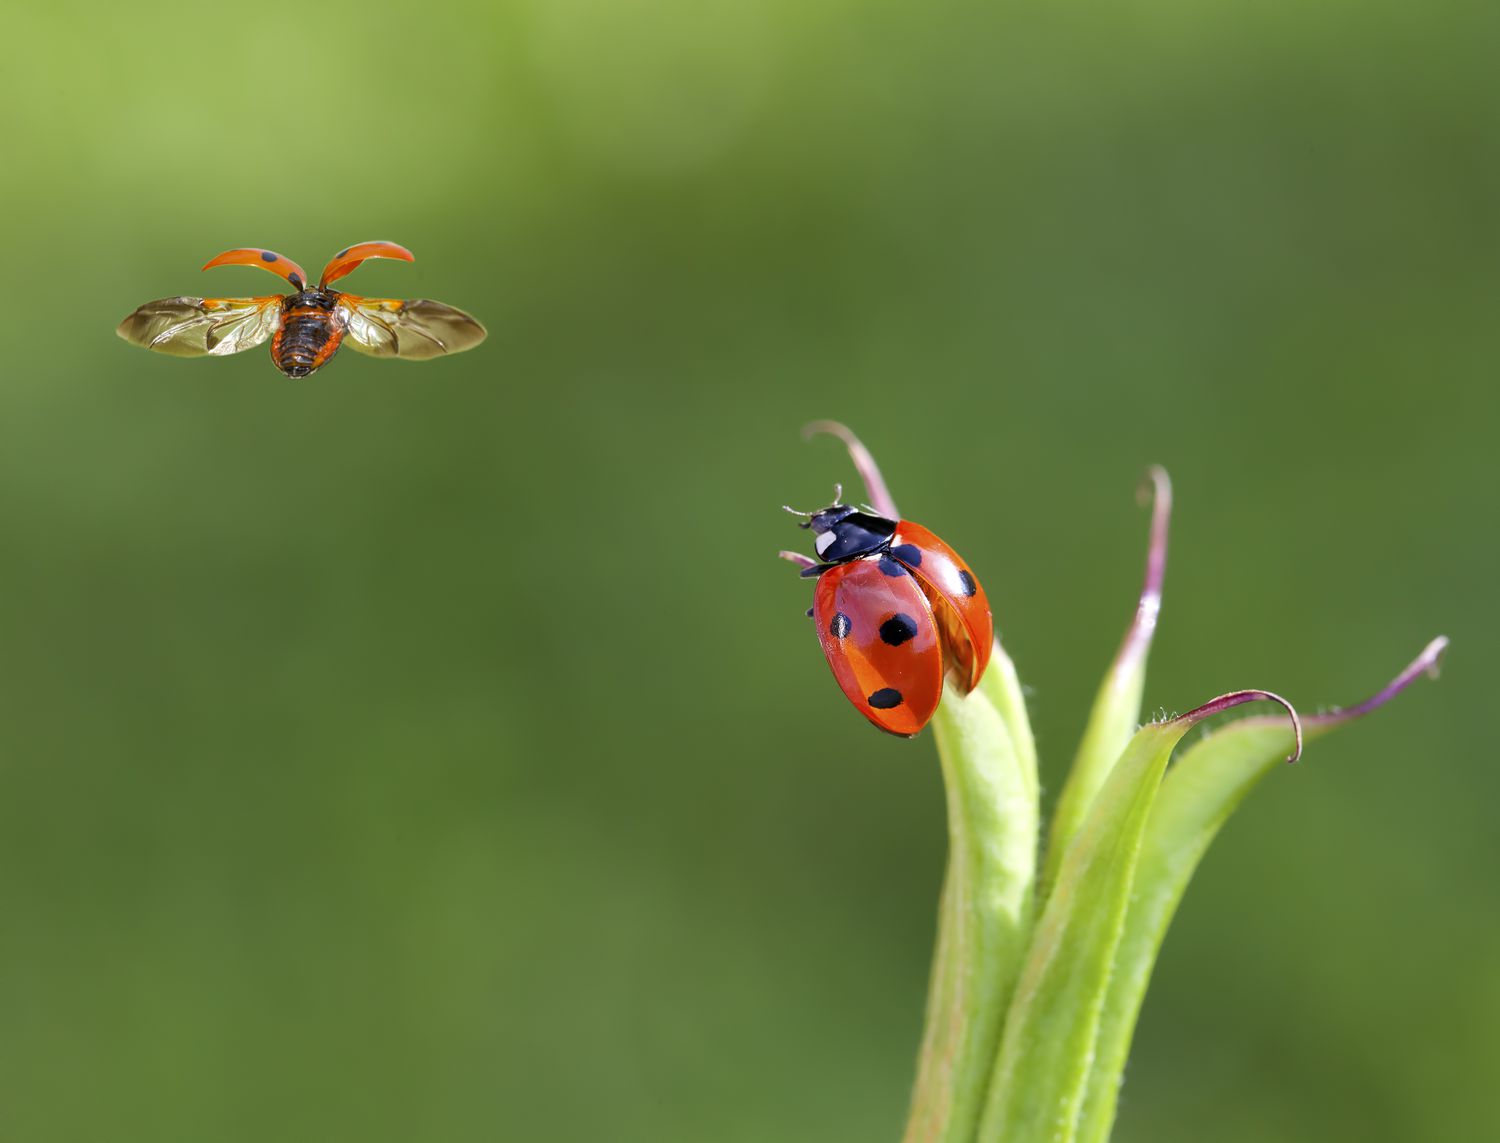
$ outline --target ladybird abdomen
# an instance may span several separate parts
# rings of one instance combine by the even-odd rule
[[[308,376],[327,361],[337,349],[343,332],[336,324],[333,311],[319,306],[291,305],[283,313],[282,322],[271,346],[273,361],[285,375],[296,378]]]

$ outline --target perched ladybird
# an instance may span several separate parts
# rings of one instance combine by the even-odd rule
[[[813,531],[815,551],[822,562],[803,569],[803,577],[817,577],[814,606],[810,611],[823,650],[839,686],[858,711],[883,731],[902,737],[914,736],[929,721],[939,702],[946,673],[965,694],[977,686],[990,659],[994,627],[985,592],[962,558],[932,532],[917,524],[836,503],[799,525]]]
[[[242,248],[221,253],[202,268],[234,264],[259,266],[288,280],[296,293],[244,298],[166,298],[144,304],[121,322],[116,333],[125,340],[156,351],[180,356],[227,355],[245,351],[271,338],[271,356],[278,369],[293,379],[309,376],[332,357],[346,336],[357,351],[373,356],[420,360],[473,348],[487,336],[484,327],[470,315],[445,304],[424,299],[366,298],[329,289],[329,284],[346,275],[368,258],[415,259],[403,246],[387,242],[365,242],[344,249],[326,265],[317,288],[308,288],[306,275],[299,265],[269,250]]]

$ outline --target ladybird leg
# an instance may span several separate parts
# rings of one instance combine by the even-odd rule
[[[234,264],[256,266],[283,277],[299,292],[306,287],[307,276],[298,264],[272,251],[259,248],[237,248],[218,255],[203,266],[203,271],[217,266]]]
[[[796,564],[801,568],[800,574],[801,578],[814,578],[839,565],[826,563],[819,563],[810,557],[795,552],[783,550],[777,553],[779,557]]]

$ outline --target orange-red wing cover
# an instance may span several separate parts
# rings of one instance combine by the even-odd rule
[[[341,251],[325,266],[321,279],[322,285],[327,285],[349,274],[365,260],[372,258],[386,258],[411,262],[415,259],[410,251],[394,242],[372,241],[357,244]]]
[[[204,265],[203,270],[223,265],[246,265],[259,267],[284,278],[298,291],[304,289],[307,284],[306,274],[298,264],[272,251],[260,248],[237,248],[220,254]]]
[[[993,620],[985,591],[968,566],[952,548],[925,527],[902,519],[888,549],[893,557],[911,570],[929,599],[953,667],[966,692],[977,686],[989,662],[994,640]]]
[[[883,557],[869,557],[834,567],[817,578],[813,615],[818,637],[839,686],[860,713],[885,732],[904,737],[916,734],[929,721],[942,695],[943,667],[938,635],[929,603],[913,577],[900,564]]]

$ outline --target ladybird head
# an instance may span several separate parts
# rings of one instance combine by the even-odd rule
[[[337,303],[337,294],[333,291],[317,287],[309,287],[301,290],[290,298],[290,303],[297,306],[328,311],[332,311]]]
[[[852,506],[835,504],[813,513],[801,526],[813,532],[815,554],[826,563],[836,563],[880,550],[888,544],[896,529],[895,522],[884,517],[861,511]]]

